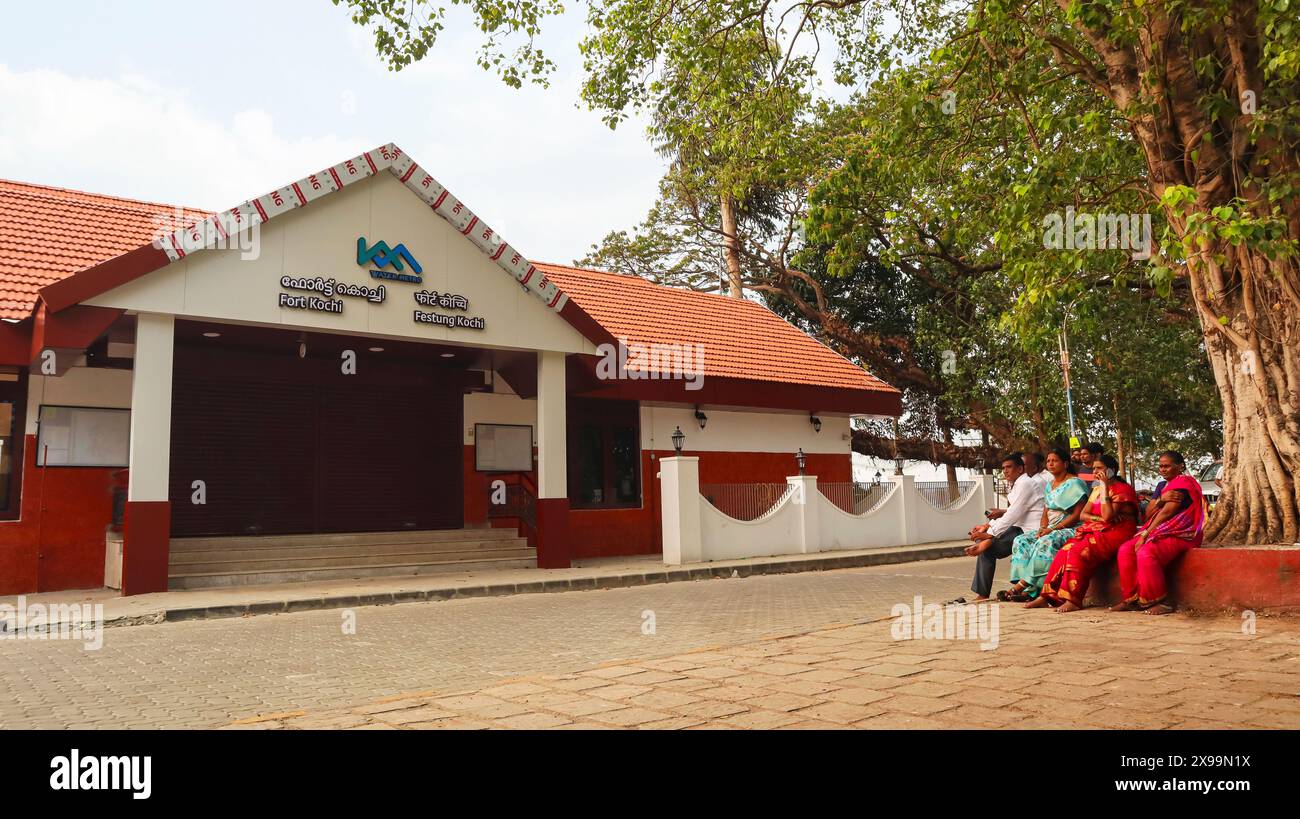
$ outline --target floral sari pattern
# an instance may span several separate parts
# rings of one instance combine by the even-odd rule
[[[1031,597],[1037,597],[1053,560],[1061,546],[1075,535],[1075,527],[1053,531],[1040,538],[1033,532],[1025,532],[1013,540],[1011,562],[1011,579],[1013,583],[1020,581],[1025,583],[1024,593]],[[1049,484],[1045,492],[1045,504],[1048,511],[1048,527],[1057,526],[1076,504],[1088,496],[1088,485],[1076,477],[1071,477],[1055,488]]]

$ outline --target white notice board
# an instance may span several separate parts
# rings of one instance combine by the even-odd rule
[[[475,425],[476,470],[486,472],[523,472],[532,471],[533,427],[529,425],[480,424]]]
[[[38,465],[65,466],[126,467],[129,463],[130,410],[120,409],[42,405],[40,409],[36,461]]]

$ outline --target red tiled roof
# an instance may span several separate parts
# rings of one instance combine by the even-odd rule
[[[639,277],[536,262],[536,267],[558,283],[562,289],[615,337],[643,345],[668,343],[703,346],[705,375],[864,390],[897,391],[893,388],[838,354],[754,301],[662,286]]]
[[[0,179],[0,319],[23,319],[31,314],[41,287],[148,243],[160,232],[179,228],[208,215],[201,211]]]
[[[536,262],[536,267],[613,336],[635,344],[703,344],[705,376],[892,393],[896,390],[780,318],[759,303],[657,285],[639,277]],[[31,315],[42,287],[150,243],[155,237],[212,215],[208,212],[17,182],[0,180],[0,318],[20,320]]]

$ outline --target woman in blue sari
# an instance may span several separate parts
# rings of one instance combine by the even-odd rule
[[[1073,537],[1089,495],[1089,487],[1085,482],[1074,476],[1068,452],[1061,448],[1048,453],[1046,467],[1052,478],[1045,489],[1045,506],[1040,527],[1036,532],[1025,532],[1013,541],[1011,560],[1011,579],[1014,585],[1010,590],[999,593],[998,600],[1020,602],[1031,601],[1031,608],[1045,603],[1038,599],[1046,576],[1057,551]]]

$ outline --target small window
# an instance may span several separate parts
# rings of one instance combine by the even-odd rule
[[[10,509],[13,490],[12,481],[16,465],[15,461],[17,436],[16,425],[16,409],[15,402],[11,400],[0,400],[0,512]]]
[[[569,495],[572,508],[579,509],[638,507],[641,503],[640,480],[639,408],[636,402],[571,399],[568,408],[568,469]]]
[[[27,401],[27,373],[21,370],[16,372],[0,371],[0,519],[12,520],[18,517],[20,509],[25,425],[25,412]]]
[[[43,466],[124,467],[129,466],[130,409],[119,409],[41,405],[39,414],[36,464]]]
[[[476,470],[482,472],[530,472],[533,468],[533,428],[529,425],[514,425],[477,423],[475,427],[475,446]]]

